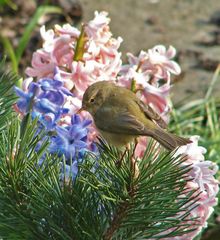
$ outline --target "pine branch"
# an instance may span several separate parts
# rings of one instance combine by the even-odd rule
[[[172,156],[165,154],[163,158],[160,153],[158,156],[158,150],[152,142],[146,151],[147,158],[144,158],[139,164],[139,175],[137,179],[133,179],[135,183],[135,194],[127,191],[127,196],[119,202],[118,207],[116,207],[114,211],[115,213],[112,218],[104,235],[104,239],[123,239],[128,237],[127,228],[131,230],[131,236],[133,236],[132,230],[137,231],[136,227],[139,223],[140,230],[145,239],[150,238],[156,234],[155,232],[161,233],[166,231],[165,229],[175,227],[175,231],[171,234],[183,234],[184,228],[180,226],[181,220],[175,217],[171,220],[168,216],[175,216],[174,212],[178,212],[186,203],[187,198],[180,200],[182,201],[179,206],[174,207],[172,211],[171,210],[174,203],[174,199],[178,199],[178,195],[181,195],[181,191],[184,191],[184,183],[183,185],[176,181],[181,175],[185,175],[189,170],[191,168],[180,169],[179,166],[184,159],[177,159]],[[111,157],[115,154],[117,155],[117,151],[111,150],[113,149],[105,146],[104,150],[107,156],[111,151]],[[194,205],[198,195],[194,196],[193,195],[188,195],[190,204]],[[163,223],[164,229],[162,229],[162,223],[159,228],[155,225],[155,221]],[[168,167],[172,167],[176,166],[176,172],[174,168],[168,175]],[[149,214],[155,214],[154,217],[147,220]],[[172,183],[167,186],[166,181],[170,181],[173,180]],[[126,169],[126,164],[129,165],[129,161],[121,167]],[[116,163],[120,155],[114,157]],[[104,163],[109,163],[109,159],[105,159]],[[132,155],[132,149],[127,157]],[[175,191],[171,192],[171,187]],[[163,216],[163,211],[165,211],[165,216]],[[130,184],[132,181],[126,181]],[[145,182],[148,178],[149,182]],[[182,220],[184,220],[184,216],[182,216]],[[132,176],[131,171],[129,176]],[[128,166],[126,170],[130,169]],[[153,225],[150,224],[152,221]],[[146,229],[147,227],[147,231],[145,234]],[[117,233],[115,236],[114,232]]]
[[[37,121],[28,120],[22,128],[19,119],[10,119],[9,124],[3,126],[0,136],[0,232],[2,239],[58,239],[69,240],[74,239],[78,240],[109,239],[145,239],[156,238],[160,239],[171,236],[178,236],[190,231],[188,226],[197,225],[196,219],[187,219],[189,213],[196,205],[198,194],[186,188],[187,176],[190,166],[182,167],[180,162],[184,161],[184,156],[180,157],[162,151],[153,141],[149,143],[143,158],[139,161],[133,158],[134,145],[125,153],[119,167],[118,162],[122,157],[121,152],[101,141],[99,146],[100,152],[99,156],[88,153],[79,165],[78,175],[74,181],[61,176],[61,171],[65,165],[66,159],[47,153],[48,141],[43,131],[39,132]],[[12,105],[11,94],[2,96],[2,103],[9,101]],[[134,165],[138,165],[138,174],[134,174]],[[0,90],[4,87],[0,81]],[[0,116],[1,123],[5,116]]]
[[[185,216],[174,218],[178,213],[184,210],[183,206],[194,203],[194,197],[190,191],[187,198],[177,199],[185,189],[183,181],[178,181],[189,169],[179,169],[177,159],[173,160],[168,154],[154,159],[157,149],[148,149],[148,158],[142,160],[139,165],[140,175],[134,179],[129,163],[132,150],[127,153],[119,169],[116,163],[121,154],[115,148],[105,149],[97,162],[97,157],[89,154],[80,166],[79,174],[75,181],[65,183],[61,181],[59,163],[61,159],[49,155],[45,156],[43,169],[36,167],[40,157],[45,152],[42,148],[42,154],[38,155],[33,151],[37,144],[34,133],[34,125],[29,123],[27,127],[27,134],[24,134],[25,140],[19,140],[19,149],[8,167],[6,160],[0,166],[1,172],[0,183],[1,187],[0,208],[3,216],[0,220],[0,231],[8,238],[7,231],[12,227],[9,216],[13,216],[17,226],[12,232],[21,237],[35,239],[39,238],[50,239],[125,239],[143,236],[147,239],[158,234],[175,227],[172,233],[174,235],[182,234],[184,229],[188,225],[184,221]],[[14,131],[10,131],[4,135],[10,135]],[[5,151],[2,155],[11,156]],[[18,139],[10,137],[4,139]],[[12,141],[11,145],[16,146]]]
[[[106,231],[103,237],[104,240],[108,240],[112,239],[112,237],[117,229],[119,229],[122,221],[126,216],[128,210],[130,206],[129,202],[124,202],[120,204],[119,207],[114,216],[111,223],[110,222],[110,226]]]
[[[13,87],[15,83],[19,80],[19,77],[12,73],[6,70],[5,69],[5,62],[6,61],[2,60],[0,62],[0,104],[1,108],[0,113],[0,130],[1,130],[7,126],[8,121],[13,118],[13,111],[12,106],[15,102],[16,101],[16,97],[13,91]]]
[[[109,226],[104,234],[103,239],[106,240],[111,240],[116,230],[119,229],[122,222],[125,217],[126,219],[127,211],[128,213],[129,209],[132,209],[132,203],[134,199],[136,193],[137,187],[134,182],[139,173],[137,174],[138,169],[136,159],[135,161],[134,154],[137,144],[136,142],[131,156],[129,156],[130,160],[130,169],[131,177],[130,175],[131,181],[131,183],[127,190],[128,192],[129,200],[126,200],[119,204],[118,208]],[[123,154],[124,157],[125,155],[127,150],[127,148]]]

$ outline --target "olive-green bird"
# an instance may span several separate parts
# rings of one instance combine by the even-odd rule
[[[107,142],[117,147],[121,147],[132,141],[134,139],[139,136],[149,136],[153,138],[170,151],[174,150],[176,147],[190,143],[190,140],[170,133],[165,130],[166,124],[162,118],[148,105],[144,104],[133,92],[125,88],[117,86],[111,82],[107,81],[100,81],[102,82],[97,82],[88,87],[83,96],[82,106],[81,110],[86,110],[92,115],[95,124],[98,130]]]

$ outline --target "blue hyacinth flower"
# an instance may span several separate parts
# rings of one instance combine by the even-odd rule
[[[17,100],[17,105],[20,111],[24,113],[25,113],[29,112],[31,105],[31,101],[34,101],[34,97],[38,94],[39,90],[39,85],[37,83],[33,82],[29,85],[28,91],[27,93],[22,90],[19,88],[15,86],[14,89],[16,94],[20,97],[18,101]],[[34,105],[34,102],[33,103]]]
[[[92,121],[90,120],[81,120],[80,116],[76,114],[72,115],[70,125],[66,126],[60,126],[61,118],[69,112],[69,108],[63,108],[67,97],[73,95],[69,90],[64,87],[58,68],[56,68],[54,78],[43,78],[35,82],[30,83],[27,93],[15,86],[15,91],[19,98],[17,102],[17,106],[22,113],[25,114],[31,110],[31,115],[33,119],[38,117],[38,131],[45,129],[48,134],[48,138],[50,143],[48,149],[49,153],[57,155],[61,157],[65,156],[65,163],[63,166],[62,173],[68,178],[74,179],[78,172],[78,165],[83,159],[87,151],[97,151],[94,144],[88,145],[87,137],[88,135],[88,127]],[[43,164],[45,158],[45,154],[40,160],[39,165]],[[39,142],[36,151],[40,148],[41,142]]]
[[[57,134],[58,135],[53,138],[52,143],[50,147],[50,152],[55,153],[55,152],[59,154],[60,155],[64,155],[67,160],[76,160],[83,157],[84,154],[87,150],[88,145],[87,143],[87,139],[88,131],[87,126],[92,123],[90,122],[92,121],[88,120],[81,121],[79,116],[75,114],[71,117],[71,125],[66,127],[57,126],[56,129]]]
[[[15,93],[21,98],[17,102],[17,106],[21,112],[25,114],[29,111],[32,106],[32,118],[38,117],[40,123],[42,123],[48,131],[49,130],[54,129],[57,123],[63,115],[68,113],[69,109],[63,107],[65,100],[66,96],[72,96],[73,94],[63,86],[59,72],[58,68],[56,68],[55,73],[54,79],[48,78],[43,78],[36,82],[31,82],[28,88],[28,92],[25,92],[19,88],[15,87]]]

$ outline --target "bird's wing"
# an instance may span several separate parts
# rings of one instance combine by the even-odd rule
[[[151,129],[146,129],[145,125],[141,122],[139,121],[132,115],[126,110],[121,109],[121,107],[117,107],[120,109],[116,109],[116,107],[114,107],[114,111],[112,111],[112,108],[107,106],[99,109],[96,113],[94,118],[96,127],[101,130],[104,131],[111,133],[125,134],[128,135],[151,135],[152,133]]]
[[[167,129],[167,124],[156,111],[153,110],[150,106],[145,104],[140,100],[138,100],[137,103],[144,113],[146,117],[156,122],[160,127],[165,129],[166,127]]]

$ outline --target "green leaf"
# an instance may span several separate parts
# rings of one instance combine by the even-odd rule
[[[0,39],[4,47],[5,52],[9,57],[11,61],[12,65],[12,69],[14,73],[18,73],[18,63],[16,55],[13,47],[10,41],[7,37],[4,37],[0,35]]]
[[[47,14],[56,13],[60,13],[62,12],[60,8],[59,7],[51,6],[41,6],[37,8],[37,10],[29,23],[25,29],[25,30],[19,42],[18,46],[16,50],[16,55],[17,63],[19,63],[23,53],[25,49],[26,48],[31,36],[31,34],[35,28],[39,20],[43,15]]]
[[[80,35],[77,41],[74,55],[74,59],[72,60],[77,61],[82,61],[84,52],[86,51],[84,49],[85,45],[85,44],[87,40],[86,39],[85,31],[84,30],[84,26],[82,26]]]
[[[10,0],[0,0],[0,6],[8,5],[8,6],[14,10],[17,10],[17,5]]]
[[[208,100],[210,98],[214,88],[216,84],[218,79],[219,79],[220,75],[219,77],[220,73],[220,64],[219,64],[215,71],[215,72],[211,81],[210,85],[206,94],[205,99]]]

